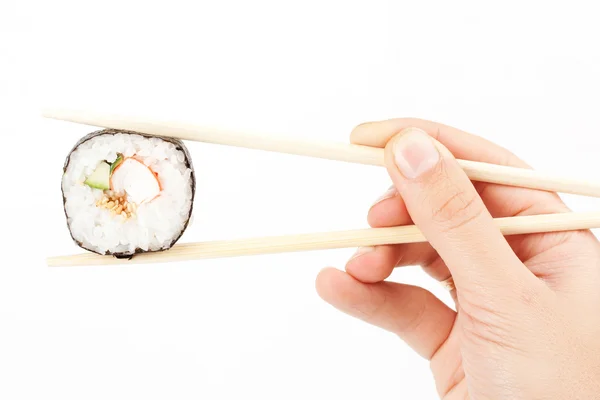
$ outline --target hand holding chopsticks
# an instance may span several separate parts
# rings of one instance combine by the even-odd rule
[[[399,227],[310,234],[231,241],[179,244],[166,251],[136,255],[130,261],[92,254],[48,258],[48,265],[54,266],[168,262],[210,258],[327,249],[419,242],[427,241],[416,226]],[[380,148],[348,144],[326,143],[315,143],[212,129],[188,124],[105,114],[64,110],[48,110],[43,114],[47,117],[96,126],[202,142],[270,151],[379,166],[384,166],[384,150]],[[600,183],[556,177],[532,170],[464,160],[457,160],[460,166],[471,180],[541,190],[600,197]],[[600,228],[600,213],[566,213],[495,219],[495,223],[504,235]]]

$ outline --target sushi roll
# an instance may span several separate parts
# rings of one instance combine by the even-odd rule
[[[71,237],[81,248],[103,255],[110,255],[120,258],[132,258],[136,253],[163,251],[172,247],[179,239],[187,227],[192,213],[195,190],[195,174],[189,153],[182,141],[176,139],[152,136],[127,131],[107,129],[91,133],[79,140],[68,154],[63,168],[62,187],[64,210]]]

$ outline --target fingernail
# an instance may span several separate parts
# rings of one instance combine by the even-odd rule
[[[395,162],[402,174],[408,179],[413,179],[417,178],[434,167],[438,163],[440,156],[438,151],[429,135],[420,129],[410,128],[396,140],[393,145],[393,150]]]
[[[396,186],[391,186],[388,190],[373,203],[372,207],[381,202],[388,199],[393,197],[397,195],[398,193],[395,187]]]
[[[375,250],[375,247],[369,246],[365,246],[363,247],[359,247],[355,253],[350,259],[350,260],[348,261],[353,260],[367,253],[371,252]]]

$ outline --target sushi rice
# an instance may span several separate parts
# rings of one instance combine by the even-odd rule
[[[101,254],[122,257],[130,257],[135,253],[166,250],[172,246],[184,232],[191,216],[195,189],[195,177],[189,153],[181,141],[168,138],[152,137],[125,131],[105,130],[92,133],[79,141],[67,158],[62,181],[64,208],[72,238],[82,248]],[[150,186],[142,187],[145,176],[137,175],[126,181],[130,185],[117,193],[112,189],[101,189],[89,186],[86,182],[102,162],[115,163],[118,157],[144,164],[154,175],[147,174],[158,182],[156,196],[133,203],[126,208],[132,212],[115,213],[106,207],[98,206],[106,196],[119,196],[130,199],[136,184],[138,193],[148,192]]]

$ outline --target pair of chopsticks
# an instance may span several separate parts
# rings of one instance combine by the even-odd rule
[[[135,255],[130,261],[90,253],[47,258],[48,266],[63,266],[143,264],[290,252],[333,249],[390,244],[425,242],[425,238],[415,225],[407,226],[281,236],[238,240],[177,244],[167,251]],[[47,109],[43,113],[44,117],[98,127],[117,129],[194,141],[342,161],[384,167],[384,149],[350,144],[299,141],[275,137],[208,128],[189,124],[69,109]],[[600,197],[600,183],[559,177],[533,170],[462,160],[457,161],[471,180],[555,192]],[[566,213],[498,218],[494,220],[504,235],[581,230],[600,228],[600,212]]]

